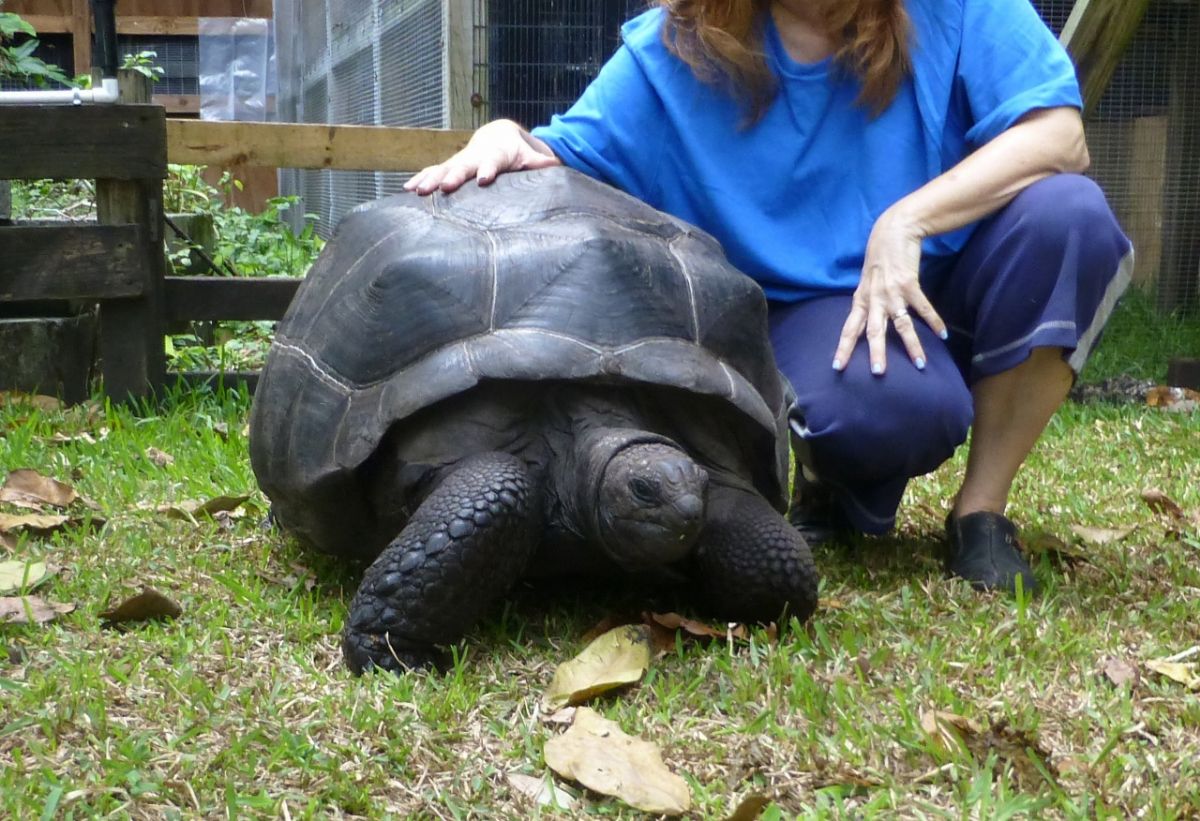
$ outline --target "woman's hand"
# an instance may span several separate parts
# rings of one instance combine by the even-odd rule
[[[924,370],[926,358],[916,331],[914,314],[924,320],[941,338],[946,339],[945,325],[920,288],[919,273],[922,233],[915,222],[905,219],[899,211],[890,209],[882,214],[874,225],[866,247],[862,277],[853,297],[851,310],[843,327],[833,362],[834,369],[840,371],[845,367],[861,336],[866,333],[872,373],[880,375],[886,371],[886,338],[889,322],[896,328],[914,365]]]
[[[438,190],[447,193],[452,192],[474,176],[482,186],[491,183],[498,174],[509,171],[542,168],[561,165],[561,162],[547,145],[511,120],[498,120],[479,127],[464,148],[442,163],[424,168],[405,183],[404,189],[426,195]]]

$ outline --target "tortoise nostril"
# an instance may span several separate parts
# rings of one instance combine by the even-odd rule
[[[682,518],[689,520],[699,518],[703,515],[705,506],[702,498],[698,495],[689,493],[682,496],[675,500],[673,506]]]

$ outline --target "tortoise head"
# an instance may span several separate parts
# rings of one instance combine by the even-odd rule
[[[605,550],[617,563],[630,570],[668,564],[685,557],[692,549],[705,521],[708,473],[679,448],[659,442],[628,444],[616,451],[607,462],[597,490],[596,515],[600,541]]]

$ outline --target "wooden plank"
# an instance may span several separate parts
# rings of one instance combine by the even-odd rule
[[[166,124],[168,158],[174,163],[232,167],[240,165],[265,167],[410,172],[441,161],[463,147],[471,136],[472,131],[344,125],[234,122],[191,120],[171,118]]]
[[[50,299],[91,299],[140,296],[145,290],[143,239],[140,227],[133,225],[64,225],[60,226],[13,226],[0,228],[0,301],[28,301]]]
[[[1168,120],[1166,116],[1135,117],[1130,123],[1130,140],[1125,169],[1129,195],[1124,214],[1119,214],[1135,250],[1133,284],[1145,288],[1153,287],[1162,263],[1163,238],[1162,234],[1164,185],[1166,173]]]
[[[47,14],[22,14],[22,18],[28,23],[40,34],[57,34],[74,32],[74,18],[69,15]]]
[[[167,321],[184,320],[278,320],[282,318],[293,298],[302,280],[285,277],[243,278],[200,276],[171,276],[164,281],[165,312]]]
[[[100,305],[100,347],[105,393],[116,400],[149,395],[162,385],[165,371],[162,283],[165,275],[163,195],[161,179],[97,179],[96,191],[98,222],[106,224],[132,223],[141,226],[144,241],[138,248],[142,257],[141,270],[145,272],[143,297],[109,300]],[[122,102],[144,102],[150,100],[151,86],[149,79],[129,71],[122,71],[118,77]],[[161,116],[162,108],[153,107]]]
[[[166,141],[165,112],[158,105],[85,105],[5,106],[0,113],[0,178],[16,179],[62,178],[163,179],[166,175]]]
[[[1200,390],[1200,359],[1194,358],[1177,358],[1170,361],[1167,376],[1167,382],[1169,386],[1189,388],[1193,390]]]
[[[1083,94],[1085,110],[1090,110],[1097,104],[1108,84],[1121,57],[1136,31],[1149,4],[1149,0],[1076,0],[1069,17],[1060,34],[1060,40],[1070,53],[1075,63]]]
[[[445,87],[445,110],[448,114],[448,120],[444,124],[454,129],[473,129],[477,124],[472,99],[477,96],[474,84],[474,60],[473,37],[474,6],[481,5],[472,0],[446,0],[446,11],[444,19],[444,41],[447,45],[444,54],[446,74],[449,80]]]
[[[200,99],[199,95],[154,94],[151,100],[153,104],[163,106],[169,115],[178,115],[183,114],[198,115],[200,108]]]
[[[92,21],[90,4],[89,0],[72,0],[72,17],[74,74],[84,74],[91,68],[92,52]]]

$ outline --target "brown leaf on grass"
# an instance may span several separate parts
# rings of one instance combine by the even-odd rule
[[[596,695],[640,680],[650,662],[650,632],[642,625],[627,625],[609,631],[593,641],[574,659],[559,665],[542,701],[544,711],[552,712],[563,706],[581,703]]]
[[[1144,662],[1146,668],[1160,675],[1183,685],[1189,689],[1200,690],[1200,675],[1197,671],[1198,663],[1174,661],[1167,659],[1159,659]]]
[[[1082,525],[1071,525],[1071,531],[1084,542],[1095,545],[1103,545],[1122,540],[1136,529],[1132,526],[1121,528],[1112,528],[1094,527]]]
[[[175,460],[173,456],[155,447],[148,447],[145,452],[145,457],[152,463],[159,467],[165,467],[173,463]]]
[[[820,598],[818,604],[818,608],[822,610],[842,610],[846,608],[846,604],[842,600],[835,598]]]
[[[748,631],[744,624],[731,624],[725,627],[714,627],[704,623],[684,617],[672,612],[663,614],[657,613],[643,614],[644,620],[654,622],[671,630],[682,630],[689,635],[700,638],[734,639],[743,640],[748,638]]]
[[[1148,488],[1141,491],[1141,497],[1153,512],[1160,515],[1164,515],[1180,524],[1189,525],[1200,525],[1200,513],[1187,514],[1178,504],[1163,492],[1156,489]]]
[[[221,422],[217,422],[212,425],[212,429],[223,441],[227,441],[229,436],[229,431],[227,423]]]
[[[967,737],[980,735],[984,730],[977,723],[965,717],[945,711],[921,708],[918,713],[921,728],[936,746],[946,751],[959,752],[969,751],[967,744]]]
[[[149,587],[143,587],[142,592],[123,601],[118,605],[101,612],[98,616],[108,625],[125,623],[177,618],[182,614],[182,607],[177,603],[163,594]]]
[[[16,549],[18,543],[16,538],[0,530],[0,548],[7,550],[12,550]]]
[[[196,524],[198,517],[212,517],[217,513],[234,511],[250,498],[248,494],[238,496],[221,496],[205,501],[187,500],[175,503],[159,505],[153,508],[157,512],[164,514],[168,518],[183,520]]]
[[[51,533],[60,529],[70,521],[69,517],[62,515],[34,514],[17,516],[0,513],[0,532],[13,532],[25,530],[42,535]]]
[[[84,431],[76,434],[67,434],[60,432],[55,432],[49,441],[53,444],[67,444],[77,442],[82,442],[86,444],[96,444],[97,439],[88,432]]]
[[[1044,555],[1052,562],[1059,565],[1071,565],[1089,562],[1090,558],[1088,554],[1077,546],[1069,544],[1056,535],[1045,531],[1036,531],[1022,535],[1021,542],[1027,553],[1032,557]]]
[[[561,776],[577,781],[593,791],[618,798],[636,808],[650,813],[677,815],[688,811],[691,806],[691,795],[686,781],[669,770],[663,762],[659,750],[654,744],[625,734],[617,724],[604,718],[590,708],[578,708],[574,722],[567,732],[548,741],[544,751],[547,765]]]
[[[506,773],[506,778],[510,786],[519,793],[531,799],[539,806],[546,806],[569,810],[575,807],[576,799],[564,790],[554,785],[552,780],[547,777],[537,777],[516,773]]]
[[[30,394],[17,391],[0,391],[0,405],[26,405],[39,410],[49,412],[61,410],[64,408],[64,402],[54,397],[44,395]]]
[[[577,708],[573,707],[565,707],[550,713],[547,713],[539,711],[539,719],[542,723],[549,724],[569,725],[573,723]]]
[[[725,821],[756,821],[772,800],[760,794],[752,794],[741,801],[730,816],[726,817]]]
[[[0,597],[0,623],[29,624],[44,624],[53,621],[60,615],[71,613],[77,608],[74,604],[48,602],[38,597],[30,596],[26,597]]]
[[[0,562],[0,595],[6,595],[23,590],[30,591],[46,581],[57,573],[57,568],[45,562],[37,561],[12,560]]]
[[[1100,663],[1100,672],[1114,684],[1119,687],[1128,684],[1135,686],[1140,682],[1140,675],[1136,667],[1125,660],[1117,657],[1105,657]]]
[[[610,614],[603,618],[582,634],[580,638],[584,643],[589,643],[605,633],[617,628],[625,625],[638,623],[636,619],[622,617]]]
[[[1146,397],[1146,405],[1170,412],[1189,412],[1200,409],[1200,392],[1188,388],[1167,386],[1155,386],[1148,391]]]
[[[0,501],[7,502],[21,507],[40,509],[48,505],[54,507],[65,508],[78,498],[78,494],[70,485],[42,475],[31,469],[18,469],[10,472],[0,490]]]

